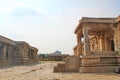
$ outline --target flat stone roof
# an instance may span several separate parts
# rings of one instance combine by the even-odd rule
[[[106,23],[115,23],[115,18],[94,18],[84,17],[79,21],[82,22],[93,22]]]
[[[38,49],[35,47],[30,46],[27,42],[23,41],[16,41],[15,40],[16,44],[20,45],[24,45],[28,46],[32,49]]]
[[[76,27],[75,32],[76,33],[82,22],[83,23],[114,23],[112,24],[119,22],[120,20],[120,16],[119,16],[115,18],[97,18],[87,17],[83,17],[79,22],[78,26]]]
[[[15,40],[16,44],[20,44],[29,45],[27,42],[23,41],[16,41]]]
[[[15,41],[12,40],[5,37],[1,35],[0,36],[0,41],[4,42],[9,44],[16,45]]]
[[[28,46],[32,49],[38,49],[36,47],[30,46],[27,42],[23,41],[15,41],[1,35],[0,36],[0,41],[13,45],[16,45],[14,46],[19,45],[24,45]]]

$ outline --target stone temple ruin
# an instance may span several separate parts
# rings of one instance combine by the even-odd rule
[[[75,33],[77,36],[77,44],[74,48],[74,55],[69,57],[65,59],[63,63],[58,63],[57,66],[54,67],[54,72],[77,72],[86,73],[91,72],[89,73],[100,72],[120,72],[120,16],[116,17],[118,18],[94,18],[84,17],[80,20],[78,25],[76,29],[75,28]]]
[[[57,50],[57,51],[51,53],[45,54],[39,54],[39,60],[42,61],[63,61],[67,56],[68,58],[69,54],[62,54],[62,52]]]
[[[66,57],[70,56],[67,54],[39,54],[39,60],[42,61],[63,61]]]
[[[14,41],[0,35],[0,66],[14,64],[23,64],[37,62],[37,55],[38,49],[29,45],[29,44],[23,41]]]

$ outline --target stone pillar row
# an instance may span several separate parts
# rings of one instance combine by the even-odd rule
[[[13,48],[12,47],[7,45],[8,44],[3,44],[3,48],[1,54],[2,52],[2,57],[4,61],[11,61],[11,55],[13,52]]]

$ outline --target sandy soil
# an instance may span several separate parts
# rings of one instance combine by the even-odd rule
[[[53,66],[56,65],[56,62],[40,62],[36,64],[23,65],[11,66],[0,67],[0,80],[120,80],[120,74],[112,73],[93,73],[95,74],[91,73],[93,74],[87,73],[82,74],[80,73],[53,73]]]

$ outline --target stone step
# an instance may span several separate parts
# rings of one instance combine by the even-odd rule
[[[57,66],[61,67],[65,67],[65,63],[57,63]]]
[[[64,67],[54,66],[53,72],[65,72],[66,70],[66,68]]]

